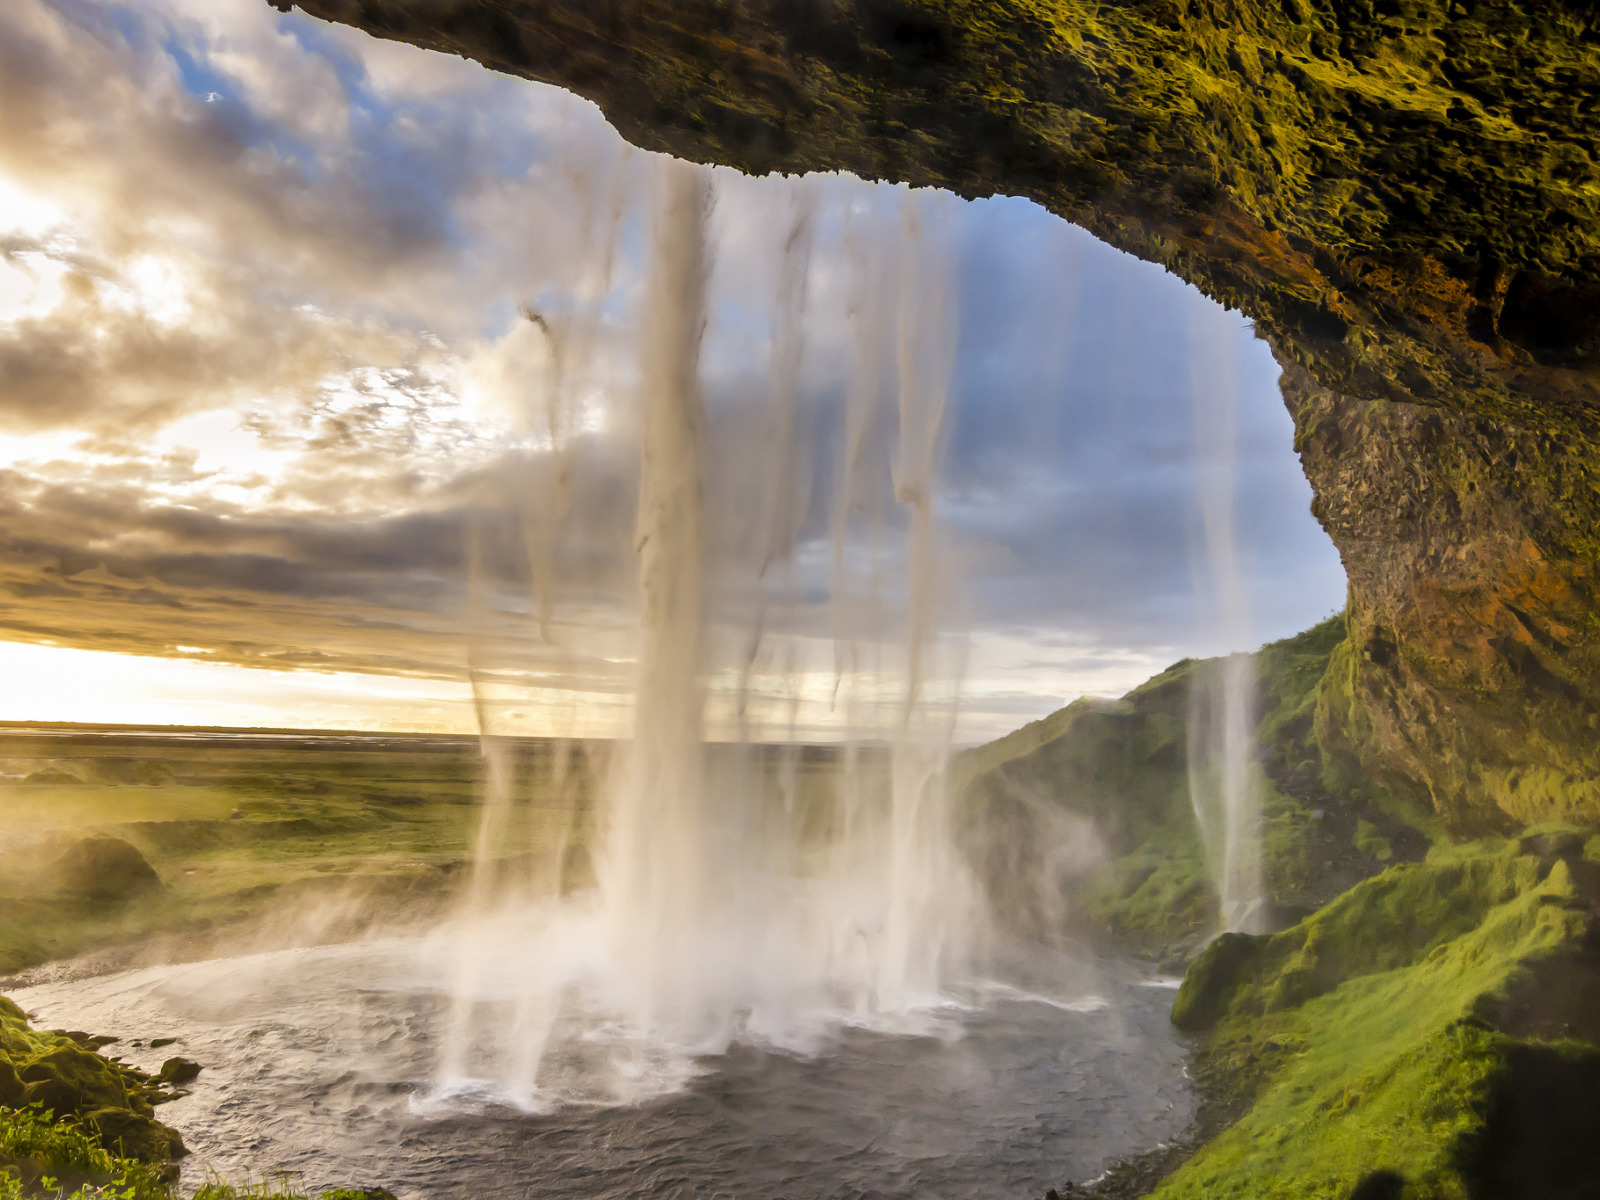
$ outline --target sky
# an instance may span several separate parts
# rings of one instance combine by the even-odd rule
[[[0,681],[0,719],[471,731],[487,709],[523,732],[615,732],[625,727],[638,621],[634,586],[639,344],[650,326],[648,279],[660,162],[625,146],[593,106],[568,94],[246,0],[10,0],[0,11]],[[935,654],[964,742],[992,737],[1085,694],[1117,695],[1182,656],[1245,649],[1309,626],[1343,604],[1339,558],[1312,517],[1271,355],[1241,316],[1022,200],[964,201],[836,176],[753,179],[712,170],[709,298],[702,358],[711,640],[726,722],[755,693],[765,728],[836,737],[840,646],[892,656],[912,619],[910,511],[893,489],[911,419],[937,432]],[[853,413],[868,412],[859,478],[845,464]],[[915,371],[921,416],[896,403]]]

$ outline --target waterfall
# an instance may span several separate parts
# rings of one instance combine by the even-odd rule
[[[821,180],[791,179],[760,219],[767,289],[765,397],[709,392],[700,360],[721,315],[714,281],[720,199],[710,170],[664,159],[649,166],[648,250],[637,253],[638,279],[606,280],[569,313],[526,312],[543,339],[544,408],[523,475],[499,479],[522,534],[469,538],[474,595],[473,676],[484,734],[485,796],[475,867],[462,908],[439,934],[450,977],[436,1096],[485,1093],[529,1108],[565,1100],[628,1102],[682,1084],[697,1058],[741,1039],[811,1053],[847,1024],[904,1032],[932,1029],[977,946],[984,921],[977,889],[953,846],[946,774],[958,705],[963,643],[948,628],[955,580],[943,549],[936,500],[955,331],[942,200],[899,189],[870,211],[829,211]],[[580,668],[618,667],[588,686],[626,693],[631,724],[613,752],[590,740],[556,741],[547,752],[498,732],[503,711],[539,706],[542,680],[581,695]],[[826,360],[809,334],[823,228],[836,233],[847,340]],[[580,375],[612,405],[603,432],[580,436],[572,402]],[[597,613],[613,602],[633,648],[611,657],[586,648],[582,622],[608,647]],[[624,215],[585,252],[611,260],[630,228]],[[593,364],[631,353],[636,370],[626,389]],[[511,596],[508,543],[519,547],[528,598]],[[636,485],[631,529],[604,498]],[[575,848],[593,856],[592,880],[574,880],[566,865]],[[627,572],[632,598],[609,597],[607,582]],[[578,204],[604,213],[610,193],[579,195]],[[819,723],[829,726],[829,745],[802,745]],[[635,296],[636,316],[624,321],[618,296]],[[619,452],[635,446],[631,473]]]
[[[616,782],[600,873],[615,961],[630,963],[631,1018],[647,1029],[664,1013],[678,1023],[696,1016],[688,1010],[697,978],[706,970],[697,937],[705,929],[708,876],[704,751],[704,570],[702,473],[704,416],[699,377],[699,351],[705,320],[707,257],[705,227],[710,197],[708,173],[687,163],[669,163],[660,172],[654,248],[645,304],[640,380],[641,450],[637,533],[639,605],[642,635],[632,739],[621,776]]]
[[[1188,774],[1191,800],[1218,895],[1222,928],[1227,931],[1259,932],[1265,920],[1262,868],[1262,800],[1254,750],[1256,678],[1254,656],[1242,650],[1253,642],[1253,618],[1236,547],[1239,395],[1232,350],[1233,324],[1227,312],[1216,308],[1193,320],[1190,352],[1195,438],[1199,461],[1198,501],[1205,565],[1198,590],[1209,603],[1207,617],[1215,633],[1233,652],[1191,675],[1188,738]]]

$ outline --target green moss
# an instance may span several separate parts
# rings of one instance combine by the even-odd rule
[[[1228,1010],[1235,1015],[1262,1015],[1299,1005],[1350,978],[1410,965],[1444,944],[1479,926],[1490,910],[1533,888],[1542,874],[1540,860],[1493,843],[1486,847],[1476,845],[1430,856],[1429,862],[1396,866],[1354,888],[1293,927],[1267,939],[1260,958],[1260,977],[1240,988]]]
[[[1374,858],[1377,862],[1386,862],[1393,857],[1393,848],[1389,840],[1369,821],[1359,820],[1354,843],[1358,849]]]
[[[1331,794],[1359,799],[1436,841],[1446,838],[1446,827],[1435,807],[1430,793],[1420,788],[1414,778],[1386,770],[1384,756],[1374,756],[1369,749],[1378,741],[1369,705],[1359,695],[1359,648],[1347,639],[1335,647],[1315,697],[1312,737],[1320,755],[1322,785]]]
[[[1332,616],[1303,633],[1263,647],[1257,656],[1258,712],[1257,739],[1269,762],[1285,770],[1303,769],[1320,764],[1320,752],[1315,735],[1315,713],[1320,686],[1332,658],[1345,640],[1345,622],[1341,614]]]
[[[16,1004],[0,996],[0,1104],[15,1108],[30,1107],[76,1123],[85,1133],[96,1137],[104,1149],[121,1157],[156,1163],[170,1161],[186,1153],[177,1132],[153,1120],[154,1105],[167,1098],[160,1080],[98,1054],[98,1046],[111,1039],[94,1039],[78,1033],[33,1030]]]
[[[178,1200],[183,1194],[167,1174],[152,1169],[147,1163],[109,1153],[88,1130],[70,1121],[58,1120],[36,1110],[13,1110],[0,1107],[0,1200]],[[239,1185],[210,1179],[195,1189],[190,1200],[310,1200],[305,1193],[269,1183]],[[386,1191],[341,1188],[318,1193],[320,1200],[394,1200]]]
[[[1166,1200],[1214,1195],[1343,1199],[1367,1172],[1386,1167],[1406,1177],[1410,1196],[1463,1198],[1471,1193],[1462,1172],[1466,1148],[1483,1130],[1490,1092],[1515,1041],[1484,1026],[1479,1016],[1518,979],[1523,963],[1563,951],[1580,941],[1585,921],[1564,862],[1540,879],[1539,863],[1503,842],[1440,855],[1432,862],[1387,871],[1294,930],[1252,943],[1248,952],[1212,951],[1195,964],[1195,995],[1207,974],[1233,984],[1234,994],[1212,1040],[1204,1069],[1254,1093],[1254,1104],[1242,1119],[1203,1149],[1155,1193]],[[1222,1007],[1211,987],[1213,1014]]]
[[[1210,1030],[1226,1015],[1236,995],[1249,979],[1258,974],[1267,939],[1261,936],[1228,931],[1214,939],[1188,968],[1169,1017],[1177,1028],[1190,1032]]]

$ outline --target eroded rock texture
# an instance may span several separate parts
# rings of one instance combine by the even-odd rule
[[[975,194],[1024,194],[1118,246],[1162,264],[1254,318],[1291,370],[1286,389],[1319,511],[1350,569],[1353,642],[1329,677],[1321,725],[1335,751],[1404,792],[1430,797],[1453,829],[1489,828],[1570,813],[1600,818],[1596,741],[1595,489],[1591,469],[1600,441],[1600,27],[1589,5],[1572,0],[637,0],[299,0],[309,13],[567,87],[596,101],[626,137],[646,147],[753,171],[839,169]]]
[[[1282,387],[1295,421],[1302,462],[1315,491],[1314,511],[1339,547],[1350,579],[1349,640],[1335,653],[1321,696],[1317,729],[1323,749],[1403,795],[1432,802],[1452,833],[1488,833],[1557,818],[1600,824],[1600,582],[1596,578],[1596,462],[1592,445],[1551,432],[1417,404],[1357,400],[1322,389],[1291,364]]]

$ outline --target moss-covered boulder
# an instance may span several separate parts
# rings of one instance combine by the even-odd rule
[[[178,1132],[146,1115],[117,1105],[85,1110],[78,1115],[81,1123],[92,1132],[108,1151],[116,1156],[146,1162],[161,1162],[175,1160],[186,1155],[187,1151]]]
[[[179,1133],[153,1120],[154,1105],[167,1097],[161,1080],[100,1055],[97,1048],[109,1040],[69,1031],[32,1029],[23,1010],[10,1000],[0,996],[0,1107],[16,1109],[30,1107],[79,1124],[93,1133],[108,1152],[122,1157],[158,1163],[180,1157],[186,1152]]]
[[[1209,1030],[1226,1014],[1236,994],[1261,967],[1266,938],[1258,935],[1228,932],[1214,939],[1188,968],[1171,1011],[1171,1021],[1177,1028],[1190,1032]]]
[[[27,1084],[26,1101],[62,1113],[74,1113],[102,1107],[128,1107],[130,1097],[124,1078],[119,1072],[107,1069],[107,1060],[64,1038],[52,1038],[55,1044],[42,1044],[18,1063],[18,1075]]]
[[[68,895],[101,902],[121,902],[147,897],[163,891],[162,880],[136,847],[120,839],[109,837],[86,837],[72,840],[61,854],[46,869],[43,878],[46,885]]]
[[[162,1084],[179,1085],[190,1082],[197,1078],[203,1069],[200,1063],[181,1057],[173,1057],[164,1061],[156,1077]]]

